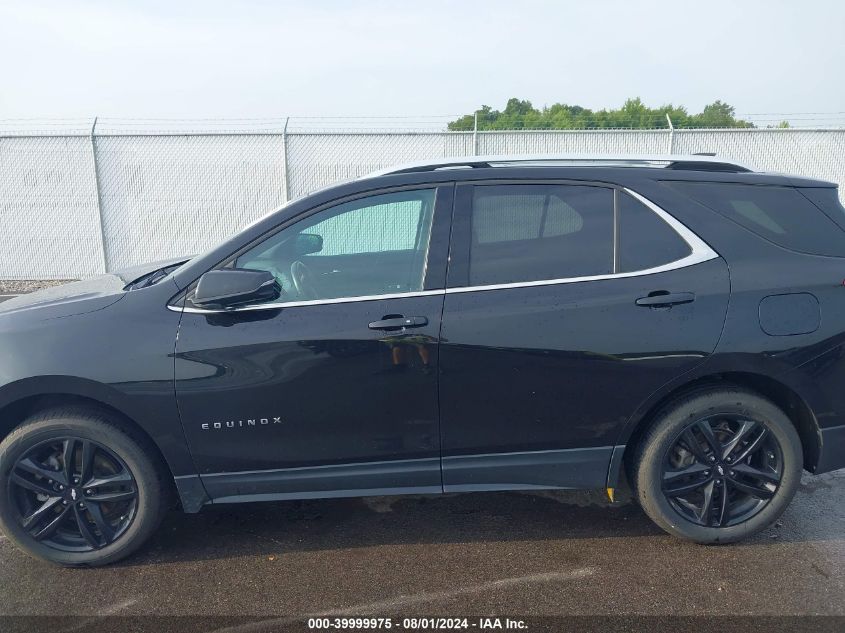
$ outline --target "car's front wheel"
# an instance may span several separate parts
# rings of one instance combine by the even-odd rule
[[[21,424],[0,443],[0,526],[5,534],[21,548],[34,556],[65,566],[97,566],[112,563],[129,555],[144,543],[157,526],[164,511],[164,497],[158,468],[139,442],[102,414],[73,407],[56,409],[38,414]]]
[[[794,426],[784,412],[767,399],[741,389],[715,389],[692,394],[663,410],[641,440],[633,462],[632,483],[639,503],[652,520],[669,533],[701,543],[726,543],[738,541],[763,529],[776,520],[789,504],[799,484],[803,466],[800,440]]]

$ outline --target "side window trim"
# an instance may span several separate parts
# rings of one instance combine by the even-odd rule
[[[542,286],[626,278],[655,274],[691,266],[720,257],[707,243],[672,215],[631,188],[596,184],[614,189],[614,209],[613,260],[614,272],[618,267],[618,220],[619,196],[627,194],[644,205],[669,225],[672,230],[687,243],[691,252],[685,257],[655,267],[633,271],[602,274],[596,275],[483,285],[447,287],[445,293],[450,294],[527,287]],[[479,184],[473,183],[462,187],[467,190]],[[463,213],[467,220],[470,213]],[[462,196],[466,202],[468,196]]]
[[[612,265],[614,274],[619,271],[619,242],[620,244],[619,235],[621,195],[623,195],[618,187],[613,189],[613,243],[612,247],[613,251],[612,258]]]
[[[168,309],[180,312],[203,314],[218,313],[228,313],[299,307],[314,305],[323,305],[371,301],[404,298],[442,295],[446,293],[445,288],[435,290],[427,290],[399,293],[347,297],[297,301],[284,301],[250,305],[227,309],[208,309],[189,306],[182,307],[168,305]]]

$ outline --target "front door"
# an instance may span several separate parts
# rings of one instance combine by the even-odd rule
[[[231,258],[224,266],[272,271],[284,293],[273,305],[251,306],[232,312],[207,312],[190,308],[190,294],[180,326],[175,364],[177,398],[187,437],[207,491],[214,500],[356,495],[408,491],[441,492],[437,387],[438,348],[448,226],[453,191],[450,187],[385,192],[344,202],[311,213]],[[440,242],[430,236],[445,234]]]
[[[699,364],[714,350],[724,321],[730,291],[726,263],[675,220],[636,195],[614,187],[550,184],[459,185],[456,198],[449,280],[444,308],[440,361],[444,491],[541,487],[604,487],[615,440],[637,406],[662,385]]]

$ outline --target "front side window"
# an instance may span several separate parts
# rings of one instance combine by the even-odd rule
[[[533,281],[613,273],[614,214],[612,189],[602,187],[559,185],[486,185],[473,187],[471,215],[471,239],[469,257],[469,286]]]
[[[232,263],[233,267],[267,271],[271,272],[283,289],[282,301],[318,300],[412,292],[423,290],[427,254],[435,201],[435,188],[381,194],[344,203],[318,212],[280,231],[241,255]]]

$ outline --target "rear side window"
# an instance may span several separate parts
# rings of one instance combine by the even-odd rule
[[[845,235],[831,219],[796,189],[790,187],[706,182],[670,182],[669,186],[725,216],[758,235],[778,245],[801,252],[824,255],[845,256]]]
[[[532,281],[613,273],[613,190],[601,187],[558,185],[490,185],[473,187],[469,265],[469,284],[473,286]]]
[[[618,204],[617,272],[632,272],[653,268],[679,260],[691,254],[691,248],[683,238],[658,215],[630,195],[619,192]]]
[[[682,260],[692,254],[692,248],[661,216],[632,196],[620,190],[602,186],[551,184],[510,184],[506,185],[477,185],[467,188],[468,195],[458,194],[459,208],[452,239],[461,246],[453,253],[462,253],[452,260],[450,284],[476,286],[544,281],[644,271]]]

